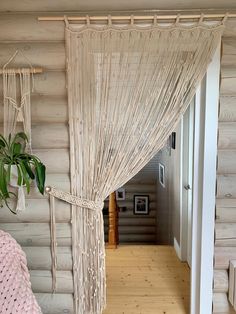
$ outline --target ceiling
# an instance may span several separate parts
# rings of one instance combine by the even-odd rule
[[[20,11],[24,12],[31,11],[37,11],[46,12],[53,11],[57,12],[62,11],[120,11],[128,10],[126,11],[143,10],[173,10],[171,11],[180,10],[211,9],[219,9],[223,10],[236,9],[236,0],[19,0],[0,0],[0,11]]]

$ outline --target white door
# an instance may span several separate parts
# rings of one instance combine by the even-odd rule
[[[194,100],[190,105],[188,109],[185,113],[182,119],[182,125],[181,132],[182,130],[181,157],[181,164],[180,187],[181,185],[180,194],[181,217],[182,215],[181,224],[181,243],[180,247],[181,251],[181,260],[187,262],[191,269],[191,260],[192,240],[191,236],[192,232],[192,210],[193,188],[192,190],[193,182],[193,149],[194,145],[193,141],[194,137]]]

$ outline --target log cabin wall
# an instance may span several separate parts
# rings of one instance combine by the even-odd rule
[[[118,205],[120,209],[119,214],[119,243],[142,244],[151,244],[156,243],[157,223],[157,216],[156,212],[157,206],[156,187],[157,181],[157,156],[155,156],[137,175],[124,185],[125,193],[125,200],[117,201]],[[149,215],[134,215],[134,195],[145,195],[149,196]],[[105,238],[107,242],[108,235],[108,216],[104,214],[105,234]],[[108,202],[105,202],[105,207],[108,208]]]
[[[45,163],[47,167],[47,183],[61,188],[66,191],[70,191],[69,164],[69,146],[68,127],[67,98],[65,72],[65,60],[64,27],[63,23],[39,23],[37,19],[38,13],[32,14],[1,14],[0,19],[0,66],[2,66],[17,49],[21,49],[34,66],[43,67],[43,74],[35,75],[35,87],[32,97],[32,134],[33,152],[39,156]],[[0,229],[7,231],[19,242],[26,254],[31,275],[32,286],[44,314],[74,313],[72,296],[73,288],[72,276],[70,206],[63,202],[57,200],[56,207],[58,254],[58,289],[56,294],[52,295],[51,259],[50,248],[49,205],[47,197],[43,197],[33,189],[28,198],[26,211],[16,216],[5,209],[0,209]],[[2,132],[3,112],[2,101],[0,101],[0,128]],[[2,100],[2,77],[0,77],[0,96]],[[19,56],[15,61],[20,65],[23,59]]]
[[[67,100],[65,64],[64,22],[37,22],[38,13],[0,14],[0,68],[17,49],[21,49],[34,66],[43,67],[43,74],[35,75],[35,87],[31,97],[32,103],[32,135],[33,153],[37,154],[47,166],[47,184],[54,186],[66,191],[70,191],[69,162],[69,146]],[[5,208],[0,210],[0,229],[9,232],[21,245],[27,256],[28,266],[30,270],[32,286],[44,314],[73,313],[73,300],[72,296],[73,290],[72,273],[70,205],[56,199],[57,240],[58,248],[57,294],[52,295],[51,257],[50,248],[49,209],[48,198],[40,195],[33,187],[31,192],[27,199],[26,211],[20,213],[16,216],[12,214]],[[150,170],[150,166],[125,186],[126,192],[126,202],[119,202],[120,207],[127,206],[127,211],[120,213],[120,242],[153,243],[156,239],[156,197],[155,193],[156,189],[154,180],[146,177]],[[150,196],[150,215],[141,217],[133,215],[133,194],[146,194]],[[2,132],[3,114],[3,104],[0,100],[0,132]],[[19,56],[15,61],[15,65],[25,65],[25,60]],[[0,75],[0,96],[2,100],[2,79]]]
[[[63,22],[37,22],[38,12],[30,13],[19,12],[15,14],[2,12],[0,18],[0,66],[5,63],[16,48],[22,49],[33,64],[44,68],[44,73],[35,76],[35,89],[32,96],[33,146],[34,152],[40,156],[46,164],[48,169],[47,183],[68,191],[70,189],[69,168],[69,152],[67,102],[66,91],[65,66],[64,27]],[[0,212],[0,228],[10,232],[22,246],[27,256],[33,289],[42,308],[44,314],[74,313],[72,294],[73,290],[72,277],[70,206],[57,200],[56,207],[58,246],[58,292],[52,296],[51,259],[50,251],[49,210],[47,197],[42,197],[33,190],[27,201],[27,210],[16,217],[3,208]],[[223,49],[221,95],[219,125],[219,146],[217,192],[215,266],[214,295],[213,313],[231,313],[227,299],[228,283],[228,271],[229,259],[236,259],[236,250],[235,246],[236,236],[235,232],[236,222],[236,166],[235,161],[236,153],[236,83],[236,21],[230,21],[225,33]],[[23,2],[16,1],[12,9],[18,11]],[[1,103],[0,112],[0,121],[2,129],[3,108]],[[2,11],[6,10],[9,1],[3,1],[5,5]],[[0,78],[0,92],[2,96],[2,78]],[[34,3],[28,10],[34,11]],[[24,6],[22,10],[26,10],[28,6]]]
[[[228,299],[229,276],[228,271],[229,265],[229,261],[236,258],[236,38],[235,23],[230,22],[223,38],[222,47],[221,74],[220,99],[219,110],[218,145],[217,187],[216,210],[215,241],[215,258],[214,262],[215,266],[214,281],[214,292],[213,313],[236,313],[229,304]]]

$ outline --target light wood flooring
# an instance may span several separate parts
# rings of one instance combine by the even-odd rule
[[[189,314],[190,278],[190,271],[188,265],[180,262],[175,253],[173,247],[167,246],[158,246],[150,245],[145,246],[141,245],[137,246],[125,245],[127,246],[119,246],[117,250],[111,249],[106,249],[107,289],[107,308],[102,314]]]

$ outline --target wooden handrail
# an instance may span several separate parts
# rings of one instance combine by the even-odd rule
[[[110,194],[109,199],[109,216],[108,239],[108,243],[107,247],[110,248],[117,248],[118,242],[119,244],[118,235],[118,208],[116,200],[116,196],[115,192],[114,192]]]

